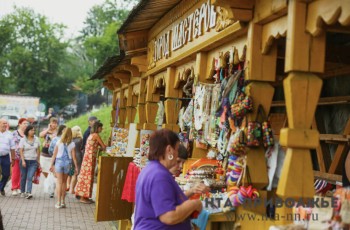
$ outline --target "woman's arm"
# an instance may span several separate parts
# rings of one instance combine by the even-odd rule
[[[76,158],[76,152],[75,148],[76,147],[72,148],[72,152],[71,153],[74,165],[75,165],[75,170],[74,174],[76,174],[78,171],[78,166]]]
[[[98,134],[96,134],[95,137],[99,144],[103,150],[106,149],[106,146]]]
[[[46,134],[47,134],[49,129],[47,128],[48,129],[44,129],[41,133],[40,131],[39,137],[44,138]]]
[[[172,211],[167,212],[159,216],[160,221],[165,224],[170,225],[174,225],[182,222],[186,219],[195,211],[201,212],[202,208],[202,204],[200,200],[187,200],[180,205],[176,206],[176,209]]]
[[[25,169],[26,166],[26,163],[24,157],[24,148],[23,147],[19,149],[20,151],[20,156],[22,161],[22,165]]]
[[[58,145],[56,145],[54,151],[51,161],[50,171],[53,172],[54,171],[53,168],[54,170],[53,166],[58,152]]]
[[[37,152],[37,161],[40,166],[40,142],[38,139],[38,146],[36,150]]]

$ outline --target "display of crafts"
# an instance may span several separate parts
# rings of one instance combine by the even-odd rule
[[[141,135],[140,138],[140,152],[141,156],[147,156],[149,151],[149,141],[150,135],[154,132],[150,130],[141,130],[140,135]]]
[[[198,160],[191,164],[184,178],[187,184],[188,183],[193,183],[204,182],[206,185],[211,187],[212,189],[217,188],[222,188],[226,186],[224,179],[224,171],[221,165],[221,162],[217,160],[211,159],[203,158]]]
[[[114,127],[112,131],[112,135],[111,146],[108,148],[106,150],[107,153],[112,156],[122,156],[126,154],[128,142],[128,130],[123,128]]]

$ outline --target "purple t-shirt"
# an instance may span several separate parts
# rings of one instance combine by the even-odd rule
[[[189,218],[181,223],[174,225],[168,225],[164,224],[159,220],[159,216],[169,211],[175,210],[177,206],[183,203],[187,198],[174,179],[168,169],[167,169],[157,161],[150,161],[148,165],[142,170],[137,180],[136,187],[136,193],[135,222],[134,229],[137,230],[169,230],[190,230],[191,226]]]

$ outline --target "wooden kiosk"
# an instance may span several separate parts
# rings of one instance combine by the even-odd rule
[[[125,127],[137,120],[137,129],[156,130],[155,118],[160,98],[164,98],[166,122],[163,127],[178,132],[177,118],[180,108],[178,98],[183,98],[182,85],[192,73],[197,82],[214,83],[211,73],[216,67],[215,60],[235,49],[240,58],[245,58],[245,79],[250,81],[247,91],[255,103],[261,104],[266,111],[281,111],[287,114],[289,126],[280,130],[280,143],[287,148],[284,164],[277,190],[274,195],[284,199],[289,197],[298,198],[314,198],[314,176],[332,181],[339,181],[339,165],[349,142],[350,124],[347,118],[342,135],[320,134],[314,121],[317,105],[348,104],[350,100],[350,94],[320,98],[321,92],[327,88],[323,80],[338,76],[350,75],[350,67],[349,46],[339,47],[336,37],[350,42],[350,3],[346,0],[247,0],[243,1],[233,0],[148,0],[142,0],[131,13],[118,32],[122,54],[108,59],[92,78],[104,79],[104,85],[113,92],[113,109],[110,115],[115,118],[117,98],[120,100],[118,126]],[[250,171],[252,182],[256,188],[260,189],[262,198],[272,195],[263,191],[268,181],[263,147],[250,150],[247,159],[247,165],[254,169]],[[267,229],[272,225],[288,225],[293,221],[282,218],[275,220],[229,220],[242,229]],[[321,148],[320,141],[336,141],[339,147],[333,156]],[[238,207],[235,214],[254,213],[264,214],[266,210],[259,208],[248,210]],[[277,215],[284,216],[292,212],[291,208],[284,207],[275,210]],[[316,150],[318,170],[313,167],[310,150]],[[204,156],[204,150],[194,148],[192,155],[195,159]],[[337,51],[343,61],[337,62],[329,53]],[[249,115],[248,120],[255,120],[257,113],[256,109]],[[209,221],[226,220],[221,215]],[[246,48],[246,57],[242,57]]]

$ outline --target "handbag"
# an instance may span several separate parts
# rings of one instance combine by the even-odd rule
[[[253,108],[252,99],[242,91],[238,94],[238,95],[234,104],[231,105],[231,115],[233,119],[238,119],[242,118],[247,114],[253,110]]]
[[[255,121],[249,121],[247,125],[247,146],[252,147],[259,147],[262,141],[264,147],[274,146],[274,141],[271,127],[270,123],[267,119],[266,115],[262,106],[260,104],[258,107],[258,113]],[[259,116],[261,119],[261,121],[258,121]]]
[[[246,140],[246,136],[244,132],[244,128],[237,128],[236,132],[232,134],[231,134],[227,147],[227,151],[230,155],[231,154],[241,155],[245,153]]]
[[[35,172],[32,182],[35,184],[39,184],[40,180],[40,175],[42,171],[41,167],[39,166],[38,166]]]

